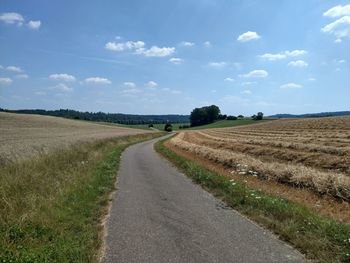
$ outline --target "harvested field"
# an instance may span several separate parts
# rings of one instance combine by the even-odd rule
[[[36,115],[25,115],[0,112],[0,164],[4,164],[49,152],[56,149],[61,149],[73,144],[84,142],[89,142],[101,139],[131,135],[149,133],[150,131],[119,127],[115,127],[108,125],[97,124],[81,121],[70,120],[61,118]]]
[[[322,195],[328,195],[344,201],[350,201],[350,117],[329,117],[331,118],[299,119],[288,119],[231,128],[213,129],[182,132],[169,141],[173,146],[231,169],[233,173],[249,177],[255,177],[260,179],[273,181],[294,187],[304,188]]]

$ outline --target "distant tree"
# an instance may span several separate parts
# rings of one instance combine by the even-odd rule
[[[228,117],[227,115],[227,120],[237,120],[237,117],[235,116],[229,115]]]
[[[245,117],[242,115],[238,115],[237,118],[239,119],[243,119]]]
[[[191,126],[197,126],[206,124],[211,123],[218,119],[219,119],[220,111],[219,107],[215,105],[210,105],[212,106],[207,106],[199,108],[196,108],[191,112],[190,119]]]
[[[169,132],[173,131],[172,130],[172,125],[170,123],[166,123],[164,127],[164,131]]]
[[[255,113],[252,117],[253,120],[262,120],[263,118],[263,113],[262,112],[258,112],[255,116]]]
[[[219,114],[218,119],[220,120],[224,120],[228,117],[226,116],[228,115],[224,114],[225,115]]]
[[[257,120],[262,120],[263,118],[263,113],[262,112],[258,112],[257,115]]]
[[[151,123],[147,126],[150,128],[154,127],[153,126],[153,124]]]

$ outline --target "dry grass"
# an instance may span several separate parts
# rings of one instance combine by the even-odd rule
[[[210,129],[199,132],[191,132],[181,133],[170,141],[177,147],[231,168],[234,172],[244,175],[257,177],[264,180],[271,180],[297,187],[304,187],[321,194],[325,194],[348,201],[350,200],[350,117],[332,117],[334,118],[281,120],[253,125],[233,128],[215,129]]]
[[[50,152],[53,150],[61,149],[71,145],[83,142],[89,142],[104,139],[129,135],[143,134],[151,131],[119,127],[114,127],[110,125],[103,125],[54,117],[35,115],[26,115],[0,112],[0,164],[2,164],[20,160]]]

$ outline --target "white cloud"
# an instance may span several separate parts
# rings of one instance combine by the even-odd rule
[[[177,65],[182,64],[184,60],[180,58],[170,58],[169,61],[170,62]]]
[[[342,41],[343,40],[339,38],[335,40],[334,43],[341,43]]]
[[[243,91],[239,93],[244,94],[249,95],[253,93],[249,90],[243,90]]]
[[[136,88],[136,84],[133,82],[124,82],[123,85],[128,88]]]
[[[182,46],[187,47],[191,47],[195,45],[195,43],[186,41],[183,41],[179,44]]]
[[[288,66],[297,67],[307,67],[308,65],[309,64],[302,60],[295,60],[297,61],[292,61],[288,63]]]
[[[136,54],[143,55],[147,57],[162,57],[171,55],[175,52],[175,48],[173,47],[163,47],[153,46],[147,50],[146,45],[143,41],[128,41],[126,42],[109,42],[105,44],[105,49],[107,49],[113,51],[120,51],[131,50],[135,51]]]
[[[322,14],[325,16],[334,18],[346,15],[350,15],[350,5],[346,5],[342,6],[343,5],[338,5],[331,8]]]
[[[210,41],[207,41],[203,43],[204,46],[208,48],[212,47],[212,45]]]
[[[294,50],[292,51],[285,51],[285,54],[289,57],[294,57],[301,56],[307,54],[307,51],[303,50]]]
[[[349,37],[350,39],[350,16],[343,16],[335,21],[329,24],[328,24],[321,29],[321,31],[326,33],[333,34],[337,39],[337,43],[341,42],[341,38]]]
[[[41,25],[41,21],[39,20],[35,21],[31,20],[32,21],[29,21],[27,25],[30,29],[34,29],[35,30],[39,29]]]
[[[228,77],[223,80],[229,82],[233,82],[236,80],[230,77]]]
[[[24,72],[23,71],[20,67],[14,66],[9,66],[5,68],[9,71],[15,72],[18,73]]]
[[[10,78],[4,77],[0,77],[0,85],[9,85],[14,81]]]
[[[9,13],[2,13],[0,16],[0,21],[2,21],[8,24],[17,24],[18,26],[22,26],[24,20],[23,16],[17,13],[11,12]]]
[[[121,93],[128,94],[134,94],[143,92],[139,89],[135,88],[127,88],[129,89],[125,89],[121,91]]]
[[[240,75],[240,77],[253,78],[264,78],[268,76],[268,72],[264,70],[258,69],[260,70],[254,70],[246,74]]]
[[[106,43],[105,48],[109,50],[116,51],[133,50],[144,48],[145,44],[143,41],[135,41],[137,42],[132,41],[128,41],[126,42],[121,43],[115,42],[110,42]]]
[[[139,54],[143,55],[147,57],[163,57],[172,55],[175,51],[175,48],[173,47],[163,47],[161,48],[157,46],[153,46],[149,49],[141,48],[136,50],[136,53]]]
[[[244,33],[239,36],[238,35],[237,41],[241,42],[245,42],[253,40],[258,39],[261,37],[255,32],[253,32],[249,31]]]
[[[284,54],[279,53],[275,54],[268,53],[258,56],[263,59],[265,59],[271,61],[279,60],[287,58],[286,57],[286,55]]]
[[[146,83],[146,87],[150,88],[151,89],[155,89],[158,85],[159,84],[154,81],[148,81],[150,82]]]
[[[282,89],[299,89],[303,87],[302,85],[293,83],[286,83],[288,84],[284,84],[279,87]]]
[[[27,79],[30,77],[26,74],[19,74],[15,76],[17,79]]]
[[[48,79],[61,81],[72,82],[76,80],[76,79],[73,75],[65,74],[66,73],[63,73],[59,74],[52,74],[48,77],[50,78]]]
[[[268,61],[273,61],[285,59],[289,57],[296,57],[301,56],[307,54],[307,51],[303,50],[296,50],[288,51],[289,50],[274,54],[268,53],[258,56],[259,57],[263,59],[270,60]]]
[[[226,67],[228,63],[223,61],[221,62],[211,62],[207,65],[210,67],[215,68],[222,68]]]
[[[316,81],[316,78],[311,77],[307,79],[309,80],[307,81]]]
[[[66,93],[68,92],[72,92],[74,90],[65,84],[61,83],[58,84],[58,85],[51,87],[48,89],[55,90]]]
[[[103,84],[111,84],[111,81],[110,80],[106,78],[96,77],[89,77],[91,78],[87,78],[83,81],[85,81],[85,83],[90,84],[98,84],[96,85]]]

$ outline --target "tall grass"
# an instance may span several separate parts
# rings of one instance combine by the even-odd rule
[[[101,228],[100,221],[108,201],[108,195],[113,189],[121,152],[131,144],[152,138],[161,134],[151,134],[123,137],[112,139],[107,139],[91,143],[85,143],[63,150],[22,162],[10,164],[0,168],[0,262],[96,262],[98,257],[98,251],[101,244]]]
[[[338,222],[318,215],[303,206],[249,188],[245,184],[233,180],[225,176],[208,170],[197,163],[184,158],[164,146],[163,141],[156,144],[156,150],[173,163],[195,182],[204,188],[223,200],[229,205],[279,235],[281,239],[286,240],[315,262],[322,263],[337,263],[341,262],[346,263],[350,263],[350,226]]]

